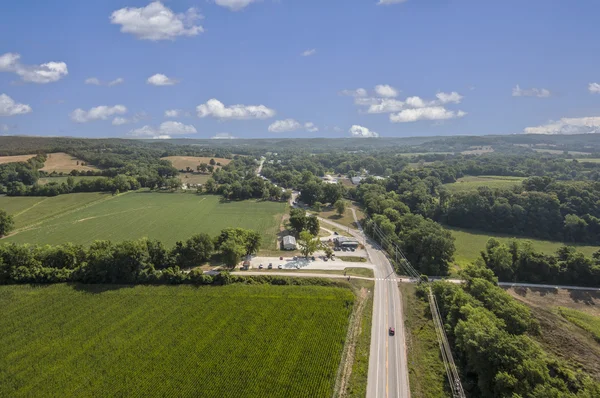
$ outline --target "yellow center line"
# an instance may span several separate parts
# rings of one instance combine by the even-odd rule
[[[385,337],[386,345],[386,397],[389,396],[389,384],[388,363],[388,343],[389,339],[386,333],[386,339]],[[388,288],[387,283],[384,283],[385,287],[385,297],[386,321],[386,325],[390,323],[388,317],[389,313],[388,302]]]

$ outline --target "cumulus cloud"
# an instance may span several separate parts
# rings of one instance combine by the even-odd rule
[[[367,90],[366,90],[363,88],[359,88],[355,90],[351,90],[345,89],[347,90],[343,90],[339,93],[342,95],[354,97],[366,97],[367,95]]]
[[[112,86],[119,85],[125,82],[123,78],[118,78],[114,80],[113,80],[108,83],[108,86]]]
[[[163,74],[155,74],[147,79],[147,84],[149,84],[157,86],[165,86],[174,85],[178,83],[177,79],[172,79]]]
[[[463,97],[459,93],[452,91],[454,92],[448,93],[440,92],[436,94],[436,96],[441,104],[445,104],[452,103],[458,104],[462,101]]]
[[[367,112],[371,114],[386,113],[397,112],[403,109],[405,105],[404,101],[400,101],[395,99],[377,99],[376,103],[370,103]]]
[[[159,139],[167,139],[174,135],[185,135],[196,134],[197,132],[196,128],[192,125],[186,125],[180,122],[172,121],[167,121],[162,123],[157,127],[146,125],[140,128],[131,130],[128,135],[137,136],[147,136]]]
[[[181,111],[177,109],[173,109],[169,110],[166,110],[164,114],[165,117],[170,118],[176,118],[180,116],[181,115]]]
[[[581,118],[562,118],[557,121],[551,121],[547,124],[534,127],[528,127],[524,129],[524,133],[529,134],[577,134],[600,133],[600,117],[583,117]]]
[[[256,2],[258,0],[215,0],[215,4],[229,9],[232,11],[239,11],[246,7],[252,3]]]
[[[175,14],[170,8],[166,7],[159,1],[155,1],[144,7],[139,8],[131,7],[122,8],[113,12],[110,17],[111,24],[121,25],[121,32],[133,34],[139,39],[155,41],[162,40],[173,40],[179,36],[195,36],[204,31],[202,26],[195,23],[202,18],[195,8],[188,9],[186,13]]]
[[[32,110],[30,106],[25,104],[17,103],[10,97],[5,94],[0,94],[0,116],[4,116],[4,117],[17,115],[30,113]]]
[[[318,127],[313,124],[315,123],[310,122],[306,122],[304,125],[305,130],[309,132],[318,132],[319,130],[319,128]]]
[[[379,0],[377,4],[378,5],[387,5],[398,4],[406,2],[408,0]]]
[[[395,97],[398,95],[398,91],[396,89],[389,85],[377,85],[374,90],[378,97],[386,97],[390,98],[391,97]]]
[[[20,76],[23,81],[28,82],[43,84],[55,82],[68,75],[68,71],[67,64],[63,62],[49,62],[38,65],[26,65],[19,63],[20,55],[15,53],[7,53],[0,56],[0,72],[10,72],[15,73]]]
[[[243,105],[239,104],[226,107],[223,103],[214,98],[209,100],[204,104],[198,105],[196,109],[198,117],[204,117],[211,116],[220,119],[235,119],[239,120],[258,119],[267,119],[272,117],[276,114],[275,110],[269,108],[263,105]]]
[[[102,106],[94,107],[87,111],[80,108],[73,111],[70,115],[72,120],[78,123],[84,123],[97,120],[105,120],[115,115],[121,115],[127,113],[127,109],[124,105],[106,106]]]
[[[591,92],[589,93],[598,94],[600,93],[600,84],[598,83],[589,83],[588,90]]]
[[[301,55],[305,57],[313,55],[316,53],[316,49],[312,48],[314,49],[309,49],[304,51]]]
[[[352,125],[352,126],[349,130],[350,134],[354,137],[379,137],[379,134],[373,131],[372,131],[365,127],[358,125]]]
[[[101,85],[101,83],[99,79],[94,77],[90,77],[92,78],[88,78],[85,80],[85,84],[92,85]]]
[[[112,122],[113,125],[121,125],[129,123],[129,120],[123,117],[115,117]]]
[[[541,88],[521,89],[519,85],[515,86],[512,91],[512,97],[531,97],[546,98],[551,96],[551,92],[545,88]]]
[[[124,78],[118,78],[107,83],[106,84],[101,81],[98,78],[94,77],[90,77],[92,78],[88,78],[85,80],[85,84],[101,86],[99,85],[106,85],[110,87],[113,86],[121,84],[124,82]]]
[[[268,127],[268,131],[276,133],[288,132],[297,130],[301,128],[301,124],[297,121],[293,119],[287,119],[283,120],[278,120],[273,123]]]
[[[210,138],[212,139],[233,139],[237,138],[235,137],[229,133],[225,132],[221,132],[223,133],[219,133],[215,134],[216,135]]]
[[[428,107],[408,109],[403,110],[398,113],[390,114],[390,121],[396,123],[413,122],[423,120],[443,120],[464,117],[467,112],[459,111],[457,112],[448,110],[440,106],[436,106],[434,107]]]

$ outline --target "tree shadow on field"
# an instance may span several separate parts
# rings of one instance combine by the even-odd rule
[[[77,291],[82,292],[93,294],[99,294],[110,291],[113,291],[130,288],[132,288],[136,285],[130,285],[108,284],[94,284],[72,283],[67,284],[72,288]]]
[[[575,290],[569,290],[569,294],[572,300],[578,303],[582,302],[587,305],[596,305],[600,300],[600,292],[591,291]]]

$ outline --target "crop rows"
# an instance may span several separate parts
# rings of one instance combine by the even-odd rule
[[[0,321],[0,334],[4,337],[0,349],[0,396],[157,396],[280,397],[324,397],[332,394],[353,300],[353,294],[347,289],[310,286],[252,286],[238,285],[198,288],[187,286],[129,287],[105,291],[87,292],[87,288],[53,285],[48,287],[0,286],[0,304],[5,310]]]

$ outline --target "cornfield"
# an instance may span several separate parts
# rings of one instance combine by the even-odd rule
[[[0,286],[0,305],[3,310],[0,319],[0,396],[67,396],[88,397],[111,396],[296,397],[324,397],[332,395],[354,297],[349,289],[312,286],[232,285],[222,287],[146,286],[125,287],[100,285],[92,286],[49,285],[44,287]]]

